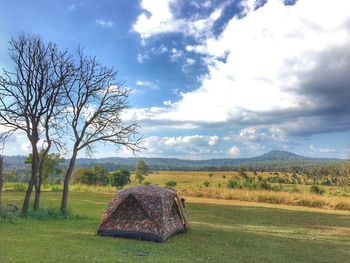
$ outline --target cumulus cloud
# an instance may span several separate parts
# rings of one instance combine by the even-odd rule
[[[230,148],[228,152],[231,156],[238,156],[240,153],[240,149],[236,146],[234,146]]]
[[[350,45],[349,25],[350,21],[350,2],[345,0],[298,0],[295,5],[286,5],[281,0],[270,0],[258,9],[256,1],[242,1],[243,13],[230,19],[220,35],[205,34],[205,38],[198,38],[198,33],[192,33],[191,29],[210,31],[210,26],[205,26],[201,19],[193,20],[188,19],[189,25],[183,29],[181,19],[177,18],[175,10],[177,1],[162,1],[166,8],[164,14],[158,14],[155,7],[148,6],[152,1],[142,1],[142,7],[150,13],[148,17],[144,12],[133,27],[144,38],[149,38],[155,35],[168,32],[180,32],[184,34],[191,34],[198,40],[196,44],[187,45],[185,50],[200,56],[206,61],[208,73],[201,79],[200,87],[191,91],[180,93],[180,100],[173,102],[171,107],[159,108],[154,115],[150,109],[142,109],[150,120],[186,122],[203,125],[220,123],[232,128],[261,125],[271,128],[276,127],[288,134],[305,136],[310,134],[334,131],[350,130],[350,105],[347,101],[350,95]],[[212,13],[208,19],[215,22],[220,16],[220,10]],[[144,28],[137,27],[143,22]]]
[[[180,8],[181,2],[180,0],[165,0],[161,1],[147,0],[141,0],[141,7],[144,11],[139,15],[133,26],[133,31],[139,33],[142,39],[145,40],[155,35],[178,32],[187,35],[194,35],[197,37],[201,37],[205,36],[209,33],[211,33],[209,29],[213,26],[216,20],[220,17],[223,6],[215,10],[208,16],[199,16],[198,13],[189,18],[185,18],[177,16]],[[209,7],[210,3],[208,0],[203,6]]]
[[[210,158],[224,153],[219,149],[220,138],[217,136],[206,136],[196,134],[198,135],[181,136],[173,137],[169,137],[151,136],[144,139],[144,145],[147,149],[147,151],[141,154],[148,156],[164,156],[182,158],[199,159],[206,158]]]

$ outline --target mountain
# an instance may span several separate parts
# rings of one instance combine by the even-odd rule
[[[269,152],[253,158],[251,159],[255,159],[257,161],[263,161],[282,160],[302,160],[313,159],[311,158],[310,158],[298,155],[287,151],[274,150]]]
[[[154,170],[235,170],[244,165],[249,170],[282,171],[286,171],[292,169],[299,169],[305,167],[327,163],[334,163],[342,160],[336,159],[325,159],[304,157],[290,152],[274,150],[256,157],[246,158],[229,158],[202,160],[194,160],[171,158],[139,158],[135,157],[129,158],[114,157],[102,158],[77,158],[76,167],[86,167],[98,165],[102,165],[106,166],[108,170],[113,170],[121,168],[126,168],[132,170],[139,159],[144,159],[149,167]],[[22,169],[25,167],[24,163],[25,157],[23,156],[5,156],[4,161],[5,169],[13,168]],[[66,160],[65,165],[68,165],[68,160]]]

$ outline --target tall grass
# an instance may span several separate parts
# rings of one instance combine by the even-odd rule
[[[155,184],[164,185],[170,178],[177,183],[176,189],[184,196],[210,198],[215,199],[238,200],[242,201],[267,203],[322,208],[327,209],[346,210],[350,211],[350,199],[344,196],[333,196],[331,191],[323,195],[308,192],[309,186],[299,185],[295,185],[287,191],[258,190],[250,189],[233,189],[213,187],[206,187],[199,185],[196,176],[185,176],[178,172],[176,176],[158,174],[149,176],[147,182]],[[80,184],[74,184],[70,186],[70,191],[75,192],[90,192],[111,193],[115,193],[116,191],[115,187],[109,186],[92,186]],[[62,185],[45,185],[42,190],[56,192],[62,191]],[[9,190],[22,191],[23,185],[17,186],[19,184],[5,184],[5,189]],[[213,185],[216,180],[225,180],[221,177],[214,175],[212,182]],[[137,185],[134,181],[130,186]],[[204,174],[203,179],[205,179],[207,175]],[[293,191],[294,187],[296,191]]]
[[[182,189],[181,192],[184,196],[199,197],[218,199],[235,200],[255,202],[259,202],[277,204],[282,204],[298,206],[312,207],[329,209],[350,210],[350,202],[349,198],[341,197],[335,197],[316,195],[318,194],[304,193],[278,192],[262,190],[226,189],[208,188],[200,187],[190,187],[186,189]]]

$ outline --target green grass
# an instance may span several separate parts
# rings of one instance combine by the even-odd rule
[[[216,204],[214,199],[211,204],[188,203],[188,208],[191,224],[191,228],[187,233],[174,236],[164,244],[116,238],[100,237],[94,236],[101,215],[112,195],[101,193],[88,193],[71,193],[71,209],[74,213],[85,215],[84,219],[76,219],[60,220],[54,219],[43,221],[32,219],[16,219],[12,223],[0,221],[0,262],[347,262],[350,256],[350,213],[302,208],[268,205],[270,207],[227,201],[227,205],[221,204]],[[59,203],[60,193],[47,192],[42,195],[43,206],[50,207],[57,207]],[[20,204],[24,193],[12,192],[4,192],[5,201]]]

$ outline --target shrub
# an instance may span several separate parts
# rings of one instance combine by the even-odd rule
[[[229,180],[227,186],[228,188],[232,189],[236,189],[241,188],[238,182],[239,181],[233,180]]]
[[[26,191],[26,187],[27,188],[26,184],[19,183],[15,183],[17,184],[14,184],[14,189],[17,191],[22,192]]]
[[[210,182],[206,180],[203,184],[204,186],[208,188],[210,186]]]
[[[309,190],[311,193],[319,194],[323,194],[325,191],[317,186],[316,185],[312,185]]]
[[[42,221],[42,220],[57,219],[84,219],[88,218],[86,216],[77,214],[75,215],[69,210],[68,209],[66,213],[67,214],[63,215],[61,210],[62,209],[49,207],[50,208],[41,208],[34,210],[29,210],[26,216],[28,218],[30,218]]]
[[[167,181],[165,184],[165,186],[170,187],[175,187],[177,185],[176,181],[170,180],[171,181]]]
[[[62,187],[63,186],[55,185],[51,187],[51,191],[54,192],[61,192],[63,190]]]
[[[143,182],[143,185],[151,185],[151,182],[147,181]]]
[[[19,211],[17,210],[8,209],[8,208],[9,207],[0,209],[0,222],[5,222],[10,224],[14,224],[15,223],[15,219],[18,218],[19,214]]]

